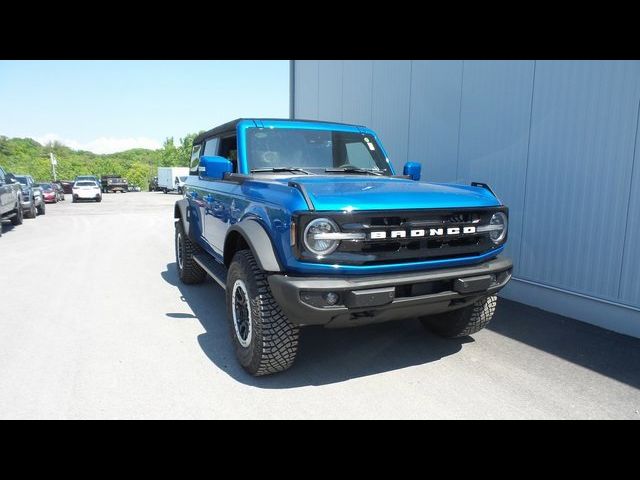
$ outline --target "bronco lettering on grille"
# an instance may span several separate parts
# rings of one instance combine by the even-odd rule
[[[454,236],[476,234],[476,226],[464,226],[462,227],[450,227],[446,228],[442,227],[423,229],[402,230],[380,231],[374,231],[370,232],[370,240],[387,239],[408,238],[431,237]]]

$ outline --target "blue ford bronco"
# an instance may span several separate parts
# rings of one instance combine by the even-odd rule
[[[407,162],[401,175],[397,175],[376,133],[363,126],[313,121],[273,119],[237,119],[196,136],[184,196],[175,206],[175,251],[179,278],[186,284],[202,283],[209,275],[226,290],[226,307],[230,333],[239,362],[252,375],[272,374],[291,367],[298,349],[300,326],[346,327],[398,319],[419,318],[425,327],[447,338],[471,335],[489,324],[496,307],[496,294],[511,279],[512,261],[501,256],[507,238],[508,210],[486,184],[461,185],[420,182],[420,163]]]

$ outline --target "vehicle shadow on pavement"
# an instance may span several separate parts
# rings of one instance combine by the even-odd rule
[[[302,329],[298,355],[292,368],[283,373],[264,377],[252,377],[243,370],[236,361],[226,319],[224,291],[210,279],[203,284],[191,286],[182,284],[179,280],[175,263],[170,263],[161,275],[164,280],[179,289],[182,300],[186,302],[206,332],[198,336],[198,343],[209,359],[217,366],[239,382],[261,388],[292,388],[311,385],[323,385],[434,362],[460,351],[464,343],[474,342],[470,337],[449,340],[438,337],[428,332],[415,320],[391,322],[361,327],[334,330],[321,327],[307,327]],[[185,321],[192,317],[187,314],[166,313],[168,317]]]
[[[586,368],[634,387],[640,389],[640,339],[623,335],[566,317],[561,316],[502,298],[501,297],[495,316],[487,328],[489,330]]]
[[[6,222],[1,222],[0,220],[0,228],[2,228],[2,234],[6,234],[12,232],[16,227],[8,221]]]

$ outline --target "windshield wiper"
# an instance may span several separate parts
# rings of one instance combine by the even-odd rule
[[[302,173],[308,175],[312,175],[312,173],[303,169],[299,168],[291,167],[270,167],[268,168],[262,168],[252,169],[250,173],[273,172],[277,173],[280,172],[289,172]]]
[[[370,174],[379,176],[384,174],[382,172],[375,170],[361,168],[355,167],[346,167],[344,168],[329,168],[325,169],[325,172],[334,173],[353,173]]]

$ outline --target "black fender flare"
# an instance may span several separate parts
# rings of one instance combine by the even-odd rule
[[[174,207],[174,219],[181,219],[185,224],[188,220],[187,214],[188,204],[186,199],[177,200]]]
[[[196,232],[194,232],[190,222],[190,208],[189,204],[187,200],[183,198],[175,203],[174,210],[174,219],[182,222],[185,231],[187,235],[190,240],[197,243],[197,237]]]
[[[251,250],[259,266],[263,271],[270,272],[281,272],[283,271],[275,251],[273,244],[269,235],[265,229],[258,221],[251,219],[245,219],[231,227],[228,231],[225,239],[224,250],[224,261],[227,266],[231,260],[231,254],[226,252],[232,252],[232,244],[239,234]]]

